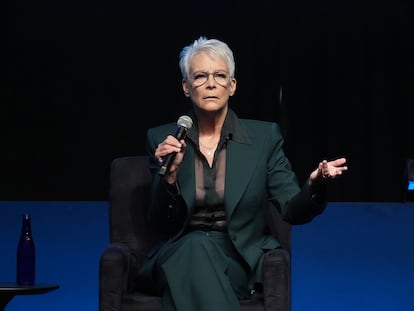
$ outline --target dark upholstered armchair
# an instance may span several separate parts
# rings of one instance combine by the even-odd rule
[[[157,239],[157,235],[146,221],[146,212],[149,200],[151,177],[148,167],[148,157],[144,156],[119,157],[112,161],[110,175],[109,212],[110,238],[110,244],[103,252],[100,259],[99,276],[99,311],[106,311],[136,311],[140,310],[149,311],[161,310],[161,297],[156,296],[145,283],[135,281],[132,267],[143,262],[146,252]],[[270,231],[281,241],[282,248],[266,252],[264,260],[264,282],[263,286],[264,300],[241,300],[242,311],[264,310],[289,311],[291,307],[290,243],[291,231],[290,225],[281,220],[280,216],[274,208],[270,208],[270,204],[265,207],[268,213]]]

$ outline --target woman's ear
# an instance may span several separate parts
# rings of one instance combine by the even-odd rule
[[[187,83],[186,80],[183,79],[182,82],[182,88],[185,96],[188,97],[190,96],[190,91]]]
[[[234,95],[237,87],[237,80],[234,78],[232,78],[230,84],[230,88],[229,95],[232,96]]]

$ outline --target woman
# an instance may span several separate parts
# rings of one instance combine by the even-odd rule
[[[342,158],[332,161],[321,161],[303,186],[299,187],[296,177],[283,151],[283,139],[278,124],[264,121],[240,119],[229,106],[229,99],[236,92],[235,65],[232,52],[226,44],[218,40],[201,37],[180,52],[179,64],[182,74],[182,90],[192,103],[192,109],[189,115],[193,122],[184,139],[178,140],[173,134],[177,124],[172,123],[149,129],[147,133],[147,150],[151,157],[150,166],[153,176],[152,201],[150,209],[150,220],[166,235],[150,252],[139,274],[149,274],[157,287],[163,295],[163,309],[185,311],[240,310],[239,298],[249,298],[254,284],[262,281],[262,263],[264,251],[279,247],[279,242],[267,233],[263,205],[264,200],[271,200],[287,222],[294,224],[302,224],[310,221],[324,210],[326,204],[324,195],[326,182],[341,175],[347,170],[346,159]],[[164,174],[159,174],[161,165],[173,153],[173,162]]]

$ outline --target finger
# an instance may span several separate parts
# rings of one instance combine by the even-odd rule
[[[163,141],[165,142],[161,144],[159,151],[161,156],[165,156],[173,152],[180,152],[182,147],[181,143],[176,140],[171,143],[166,141]]]
[[[343,167],[338,167],[334,168],[331,175],[333,176],[331,177],[337,177],[342,175],[344,171],[348,170],[349,169],[345,166],[341,166]]]
[[[170,145],[173,146],[178,147],[180,148],[182,144],[177,138],[171,135],[168,135],[166,139],[165,138],[164,142],[166,145]]]
[[[332,161],[329,162],[329,164],[336,167],[341,166],[342,166],[347,162],[346,158],[340,158],[336,159]]]
[[[328,162],[327,160],[323,160],[320,164],[322,177],[325,178],[330,178],[331,176],[330,172],[329,171],[329,167]]]

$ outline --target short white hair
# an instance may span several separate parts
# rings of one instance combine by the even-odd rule
[[[231,78],[234,78],[235,70],[235,63],[233,53],[227,44],[219,40],[215,39],[208,39],[205,37],[201,36],[191,44],[184,47],[180,53],[179,58],[179,65],[183,79],[188,80],[191,62],[194,57],[201,52],[207,52],[208,54],[221,57],[226,63],[228,68],[229,73]]]

